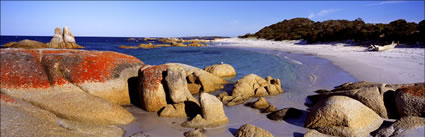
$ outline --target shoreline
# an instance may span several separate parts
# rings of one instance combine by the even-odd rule
[[[285,121],[275,121],[268,119],[264,113],[261,113],[257,110],[244,105],[228,106],[224,105],[224,110],[230,121],[227,125],[214,128],[207,128],[204,134],[210,137],[232,137],[238,128],[247,123],[263,128],[275,136],[288,136],[301,135],[307,132],[307,128],[303,126],[308,113],[308,106],[305,105],[307,96],[315,94],[313,91],[320,89],[333,89],[334,86],[347,82],[354,81],[354,77],[337,66],[328,60],[314,56],[302,54],[290,53],[283,51],[276,51],[268,49],[248,48],[222,47],[216,47],[236,50],[240,50],[252,52],[256,54],[263,54],[272,58],[286,61],[292,65],[300,74],[296,74],[297,78],[295,83],[291,82],[291,87],[282,85],[285,93],[274,96],[267,96],[265,97],[269,103],[275,105],[277,109],[288,108],[296,108],[302,111],[302,115],[298,118]],[[175,118],[158,117],[156,113],[147,112],[134,106],[127,106],[126,109],[136,117],[136,121],[130,124],[121,127],[126,131],[124,136],[127,137],[140,132],[147,135],[168,137],[169,136],[183,135],[183,133],[192,129],[182,127],[179,125],[187,119]],[[283,84],[288,84],[289,82],[282,79],[282,77],[287,77],[287,74],[280,76]],[[271,73],[273,72],[265,72],[276,79],[280,77]],[[210,92],[210,94],[216,95],[224,90]],[[253,102],[257,98],[251,98],[246,102]],[[244,76],[247,74],[237,73],[240,76]],[[167,134],[160,131],[167,130]],[[280,67],[275,69],[282,70]],[[310,76],[315,77],[312,80]]]
[[[216,44],[217,47],[245,47],[269,49],[276,50],[285,51],[290,53],[309,54],[326,59],[352,75],[359,81],[364,81],[384,83],[394,84],[399,83],[408,83],[425,82],[424,74],[425,66],[424,60],[425,52],[425,48],[396,48],[390,51],[376,52],[366,52],[367,47],[353,46],[348,46],[348,44],[337,43],[327,44],[314,44],[310,45],[296,44],[297,41],[275,41],[251,39],[229,38],[225,39],[219,39],[215,40],[221,44]]]

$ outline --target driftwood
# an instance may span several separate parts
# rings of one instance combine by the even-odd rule
[[[368,49],[368,51],[381,51],[390,50],[394,48],[399,44],[392,42],[391,44],[382,46],[376,45],[371,45]]]

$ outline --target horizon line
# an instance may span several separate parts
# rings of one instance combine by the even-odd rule
[[[212,35],[202,36],[175,36],[171,37],[155,36],[75,36],[74,34],[74,37],[115,37],[120,38],[118,37],[127,38],[178,38],[195,37],[238,37],[236,36],[219,36],[215,35],[217,36]],[[0,35],[0,37],[5,36],[9,36],[11,37],[16,36],[35,37],[53,37],[53,34],[52,36],[38,35]]]

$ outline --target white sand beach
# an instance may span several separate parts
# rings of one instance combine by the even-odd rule
[[[424,64],[425,56],[425,48],[396,48],[388,51],[376,52],[369,52],[366,47],[359,46],[340,43],[314,44],[296,44],[300,41],[275,41],[252,39],[228,38],[224,39],[219,39],[215,42],[223,42],[217,46],[236,47],[242,47],[263,48],[303,54],[310,54],[327,59],[351,74],[360,81],[365,81],[387,83],[404,83],[425,82],[425,62]]]

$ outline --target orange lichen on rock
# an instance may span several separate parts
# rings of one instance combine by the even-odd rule
[[[16,100],[6,95],[4,95],[0,93],[0,100],[3,101],[7,103],[16,103]]]
[[[143,88],[149,89],[153,90],[156,89],[159,84],[161,84],[161,82],[163,78],[162,72],[167,71],[165,70],[169,67],[166,65],[156,65],[158,66],[153,66],[145,68],[146,69],[141,69],[141,71],[140,72],[144,79],[140,82],[143,82]]]
[[[1,50],[1,88],[49,88],[50,84],[57,85],[66,84],[70,82],[74,83],[95,82],[102,82],[119,77],[120,70],[136,65],[143,64],[143,62],[132,56],[114,52],[104,51],[67,50],[43,50],[36,49],[32,50]]]
[[[399,89],[399,91],[408,93],[409,94],[416,96],[425,97],[425,83],[421,83],[413,86],[406,86]]]
[[[49,88],[50,84],[47,76],[42,65],[41,65],[37,56],[38,55],[36,51],[19,52],[16,50],[1,50],[1,57],[0,61],[1,67],[0,87],[3,88]]]

